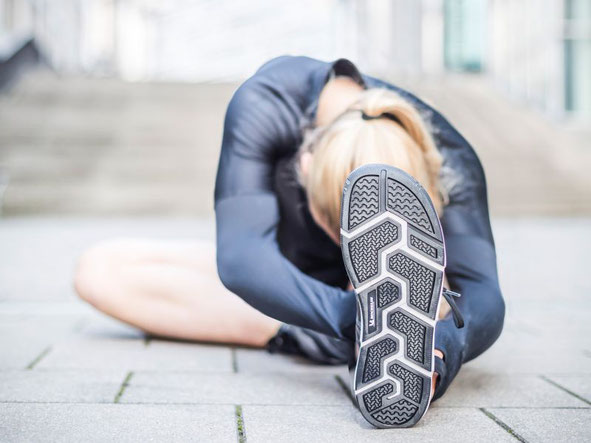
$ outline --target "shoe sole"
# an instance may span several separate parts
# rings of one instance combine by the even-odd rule
[[[401,170],[387,165],[371,164],[356,169],[348,177],[343,191],[341,229],[341,244],[346,270],[357,294],[358,314],[358,357],[353,378],[353,392],[362,415],[371,424],[380,428],[408,427],[417,423],[426,412],[430,402],[434,364],[434,331],[440,303],[446,258],[441,226],[433,205],[427,193],[417,181]]]

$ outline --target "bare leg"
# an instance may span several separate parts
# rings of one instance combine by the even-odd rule
[[[223,287],[218,277],[215,262],[215,248],[212,243],[193,241],[170,241],[122,239],[99,244],[85,252],[80,259],[74,282],[77,293],[85,300],[106,314],[153,334],[180,339],[239,344],[262,347],[276,334],[281,323],[264,315],[248,305],[241,299]]]

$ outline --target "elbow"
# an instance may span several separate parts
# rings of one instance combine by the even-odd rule
[[[489,303],[487,319],[489,333],[488,334],[489,338],[487,341],[489,342],[487,347],[493,344],[498,339],[502,332],[504,324],[505,312],[506,309],[504,300],[500,288],[496,287],[494,291],[494,295]]]
[[[239,283],[236,277],[236,273],[232,272],[236,267],[238,261],[236,255],[231,251],[222,251],[218,250],[216,259],[217,263],[217,269],[220,280],[225,287],[230,291],[235,292],[234,289]]]
[[[266,289],[265,282],[272,278],[268,275],[264,261],[260,259],[265,255],[263,250],[253,242],[246,241],[242,243],[239,248],[235,246],[226,248],[222,247],[218,248],[217,259],[218,276],[226,289],[238,296],[246,302],[262,311],[261,300],[262,294],[264,294]]]
[[[499,336],[503,328],[506,309],[505,302],[501,292],[500,288],[498,288],[497,293],[495,309],[495,315],[497,326],[497,337]]]
[[[217,265],[218,275],[223,285],[230,291],[240,296],[243,292],[244,287],[247,283],[247,277],[248,273],[247,266],[249,259],[246,253],[236,248],[224,248],[218,249],[217,256]]]
[[[505,305],[500,288],[496,285],[490,287],[486,294],[486,298],[480,299],[480,303],[475,307],[476,311],[474,313],[471,336],[478,338],[472,341],[472,343],[463,361],[469,361],[481,354],[492,346],[500,336],[503,329],[505,314]]]

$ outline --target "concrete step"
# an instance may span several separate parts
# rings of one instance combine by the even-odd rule
[[[148,214],[211,215],[213,206],[213,188],[221,140],[225,108],[237,84],[201,84],[131,83],[110,79],[58,77],[45,71],[35,71],[24,77],[18,85],[0,98],[0,171],[11,180],[3,198],[3,215],[44,214],[68,214],[111,215]],[[564,215],[591,214],[591,174],[586,173],[591,162],[591,151],[585,137],[506,99],[481,77],[451,75],[436,79],[400,78],[393,81],[416,93],[442,111],[473,145],[483,162],[488,181],[492,215]]]

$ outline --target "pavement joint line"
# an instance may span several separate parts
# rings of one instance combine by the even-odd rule
[[[133,376],[133,371],[129,371],[126,376],[121,385],[114,399],[113,403],[119,403],[122,396],[125,390],[129,385],[130,380]]]
[[[143,402],[135,401],[127,401],[123,403],[118,402],[117,405],[131,405],[180,406],[236,406],[236,403],[182,402],[172,402],[150,401]],[[107,401],[34,401],[12,400],[0,400],[0,404],[70,404],[74,405],[79,404],[86,404],[109,405],[114,403]],[[347,405],[337,404],[305,403],[286,404],[284,403],[245,403],[248,406],[293,407],[318,407],[339,408],[348,407]],[[496,409],[519,410],[591,410],[591,407],[506,407],[489,407],[486,408]],[[438,406],[437,409],[458,409],[473,410],[474,406]]]
[[[233,373],[238,373],[239,371],[237,355],[236,349],[235,347],[231,347],[231,361],[232,365]]]
[[[556,382],[547,377],[543,375],[540,375],[540,378],[546,382],[565,392],[578,399],[589,405],[591,405],[591,401],[590,401],[576,393],[570,390]]]
[[[111,405],[114,403],[110,401],[36,401],[14,400],[0,400],[0,404],[30,404],[51,405],[55,404],[74,405]]]
[[[130,401],[114,403],[107,401],[33,401],[11,400],[0,400],[0,404],[69,404],[73,405],[80,404],[85,404],[110,405],[115,404],[123,406],[126,405],[143,405],[166,406],[237,406],[232,402],[227,403],[195,402],[173,402],[151,401],[139,402],[141,401]],[[246,403],[247,406],[282,407],[311,407],[338,408],[349,407],[348,405],[336,404],[306,403],[296,403],[292,404],[278,403]],[[586,410],[591,408],[575,408]],[[474,409],[470,407],[460,409]]]
[[[350,389],[340,375],[336,374],[338,375],[334,375],[334,377],[336,381],[343,390],[345,394],[349,399],[353,405],[354,406],[356,406],[356,404]]]
[[[490,405],[483,408],[494,409],[521,410],[586,410],[591,409],[591,407],[581,406],[490,406]],[[475,406],[437,406],[437,408],[444,409],[470,409]]]
[[[220,369],[202,370],[181,370],[173,369],[169,370],[163,369],[140,369],[132,371],[135,373],[150,374],[156,374],[160,375],[167,374],[208,375],[232,375],[232,372],[224,371]],[[69,367],[46,368],[42,369],[49,371],[87,371],[108,372],[108,370],[102,369],[94,369],[90,367]],[[241,373],[241,375],[267,375],[270,373]]]
[[[34,359],[29,363],[26,367],[27,370],[31,370],[50,352],[52,347],[48,346]]]
[[[479,408],[480,411],[489,418],[502,428],[508,433],[512,436],[519,441],[523,443],[527,443],[527,441],[522,437],[508,425],[485,408]]]
[[[157,375],[172,374],[203,375],[234,375],[233,371],[225,371],[222,369],[209,369],[193,370],[189,369],[185,370],[180,369],[139,369],[132,372],[139,374],[159,374]],[[256,377],[279,376],[294,377],[292,376],[305,377],[334,377],[335,373],[318,371],[319,372],[301,372],[295,371],[291,372],[287,371],[278,371],[260,372],[240,371],[237,376],[244,377]],[[100,368],[84,367],[71,367],[66,366],[62,367],[41,368],[45,372],[55,372],[68,371],[72,372],[83,371],[108,372],[113,370]],[[0,373],[14,371],[22,370],[22,368],[14,367],[9,367],[0,369]],[[588,375],[586,372],[577,375]]]
[[[236,428],[237,432],[237,439],[238,443],[244,443],[247,441],[245,424],[241,405],[235,405]]]

